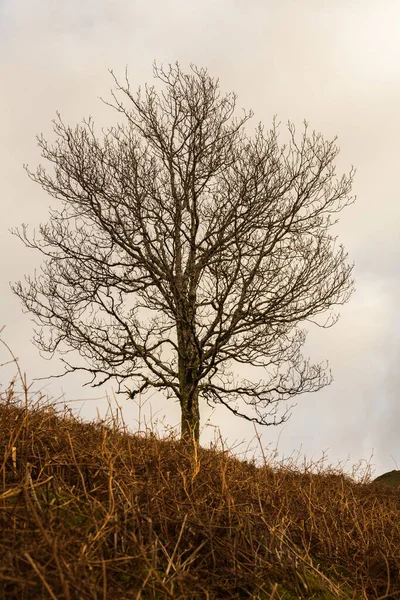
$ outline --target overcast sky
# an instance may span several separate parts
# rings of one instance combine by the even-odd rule
[[[219,78],[222,91],[238,93],[238,106],[254,110],[256,120],[269,126],[275,114],[283,125],[288,119],[301,129],[303,119],[329,139],[337,135],[341,152],[336,162],[339,173],[348,171],[353,164],[357,170],[353,191],[358,201],[343,212],[337,232],[355,264],[356,292],[342,310],[340,322],[331,330],[311,331],[306,350],[313,362],[328,358],[335,382],[316,394],[300,397],[289,421],[280,427],[257,427],[267,452],[278,444],[279,457],[297,456],[316,461],[325,453],[332,466],[343,460],[347,471],[360,460],[372,458],[373,476],[400,467],[400,321],[399,314],[400,280],[399,252],[400,198],[399,182],[400,148],[400,3],[396,0],[229,0],[71,0],[65,3],[48,0],[0,0],[0,120],[1,124],[0,299],[0,326],[5,325],[2,337],[11,346],[29,380],[63,371],[58,356],[46,362],[31,342],[33,326],[29,315],[23,315],[19,299],[11,291],[8,284],[39,268],[42,257],[9,233],[9,228],[25,222],[33,227],[47,220],[49,206],[54,201],[27,177],[22,167],[25,162],[33,169],[41,160],[34,135],[41,133],[52,140],[52,120],[58,110],[66,123],[73,125],[92,114],[97,127],[112,124],[118,115],[99,101],[100,96],[108,99],[113,83],[108,68],[123,76],[127,64],[132,88],[152,81],[152,62],[167,63],[179,61],[184,69],[192,62],[208,68],[211,75]],[[64,392],[66,400],[88,399],[70,403],[86,419],[95,418],[97,408],[102,416],[106,409],[105,391],[82,387],[84,376],[72,374],[61,380],[51,379],[45,389],[56,399]],[[208,416],[219,427],[228,447],[244,441],[237,451],[244,451],[254,437],[254,427],[221,407],[214,412],[202,405],[202,443],[207,446],[214,437],[214,428],[205,426]],[[179,422],[178,404],[154,395],[145,407],[172,426]],[[119,396],[126,422],[134,428],[138,413],[134,403]],[[11,372],[2,367],[0,380],[5,387]],[[5,351],[0,349],[0,363],[8,360]],[[253,441],[254,454],[260,453]]]

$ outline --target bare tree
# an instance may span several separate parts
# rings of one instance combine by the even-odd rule
[[[177,64],[166,69],[153,67],[159,90],[151,86],[132,94],[127,75],[122,86],[112,72],[116,86],[109,104],[124,117],[124,123],[104,131],[101,140],[96,137],[91,117],[74,129],[64,124],[60,116],[53,122],[57,139],[52,146],[41,135],[37,138],[44,158],[53,165],[52,175],[40,166],[28,175],[61,204],[60,210],[51,210],[49,223],[39,227],[39,235],[28,236],[26,225],[13,231],[29,247],[39,249],[46,257],[41,274],[12,286],[25,308],[36,316],[35,344],[43,351],[77,351],[86,361],[74,365],[64,359],[66,373],[80,369],[92,374],[88,384],[95,386],[114,378],[131,397],[153,386],[180,401],[182,440],[199,439],[199,396],[212,405],[220,403],[237,415],[264,425],[283,423],[288,410],[277,420],[278,403],[329,384],[332,379],[326,363],[313,365],[300,354],[307,334],[298,326],[314,322],[326,328],[338,320],[333,308],[346,302],[353,291],[352,266],[346,263],[347,255],[329,231],[341,209],[354,200],[349,196],[354,172],[336,179],[334,161],[338,153],[337,145],[305,127],[300,137],[289,122],[287,145],[279,145],[276,122],[268,132],[260,124],[250,131],[251,112],[235,118],[236,94],[220,94],[218,81],[210,77],[207,71],[194,66],[185,74]],[[239,364],[247,365],[250,379],[239,379],[233,368]],[[253,407],[250,416],[244,406]]]

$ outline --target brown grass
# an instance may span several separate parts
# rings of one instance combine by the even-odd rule
[[[34,399],[25,382],[18,394],[15,380],[0,396],[1,489],[0,494],[0,599],[61,599],[70,600],[143,599],[221,599],[368,598],[400,598],[400,539],[398,491],[369,483],[367,476],[357,482],[343,473],[316,463],[299,468],[294,464],[275,464],[266,457],[263,466],[237,458],[215,445],[208,449],[187,448],[171,436],[161,440],[152,432],[132,435],[114,412],[106,422],[85,423],[66,411],[58,410],[42,397]]]

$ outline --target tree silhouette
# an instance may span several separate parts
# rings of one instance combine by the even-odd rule
[[[338,320],[333,308],[346,302],[353,291],[352,266],[346,263],[347,255],[330,231],[338,213],[353,200],[350,195],[354,172],[336,179],[334,161],[339,151],[334,140],[326,141],[306,125],[300,137],[289,122],[287,145],[279,145],[277,123],[266,132],[261,124],[250,131],[251,111],[235,118],[236,94],[221,95],[218,81],[195,65],[185,74],[177,64],[166,69],[153,66],[158,88],[147,86],[133,95],[127,76],[122,86],[112,72],[116,87],[108,104],[124,117],[124,122],[102,132],[102,139],[96,137],[91,117],[74,129],[64,124],[60,116],[53,122],[56,140],[51,146],[41,135],[37,138],[44,158],[54,166],[50,175],[42,166],[28,175],[61,204],[61,208],[51,210],[49,223],[40,226],[38,233],[28,237],[27,226],[12,231],[29,247],[39,249],[46,257],[40,274],[11,286],[38,324],[33,341],[43,352],[76,351],[86,360],[77,366],[64,359],[65,373],[82,369],[91,374],[88,383],[96,387],[113,377],[131,398],[153,386],[180,401],[182,440],[199,440],[199,396],[212,405],[221,404],[237,415],[264,425],[283,423],[288,410],[277,420],[278,404],[300,394],[318,390],[332,381],[327,364],[312,364],[300,353],[307,333],[300,326],[312,322],[326,328]],[[250,378],[240,379],[233,367],[246,364]]]

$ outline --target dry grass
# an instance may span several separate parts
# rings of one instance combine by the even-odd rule
[[[396,489],[387,490],[365,479],[357,482],[348,476],[318,463],[297,468],[295,464],[274,464],[266,457],[264,466],[238,459],[220,448],[187,448],[171,436],[161,441],[154,433],[130,434],[114,412],[106,422],[85,423],[41,398],[32,398],[25,383],[18,394],[15,381],[1,394],[0,409],[1,482],[0,499],[0,599],[62,599],[69,600],[144,599],[220,599],[367,598],[400,598],[400,550],[399,497]]]

